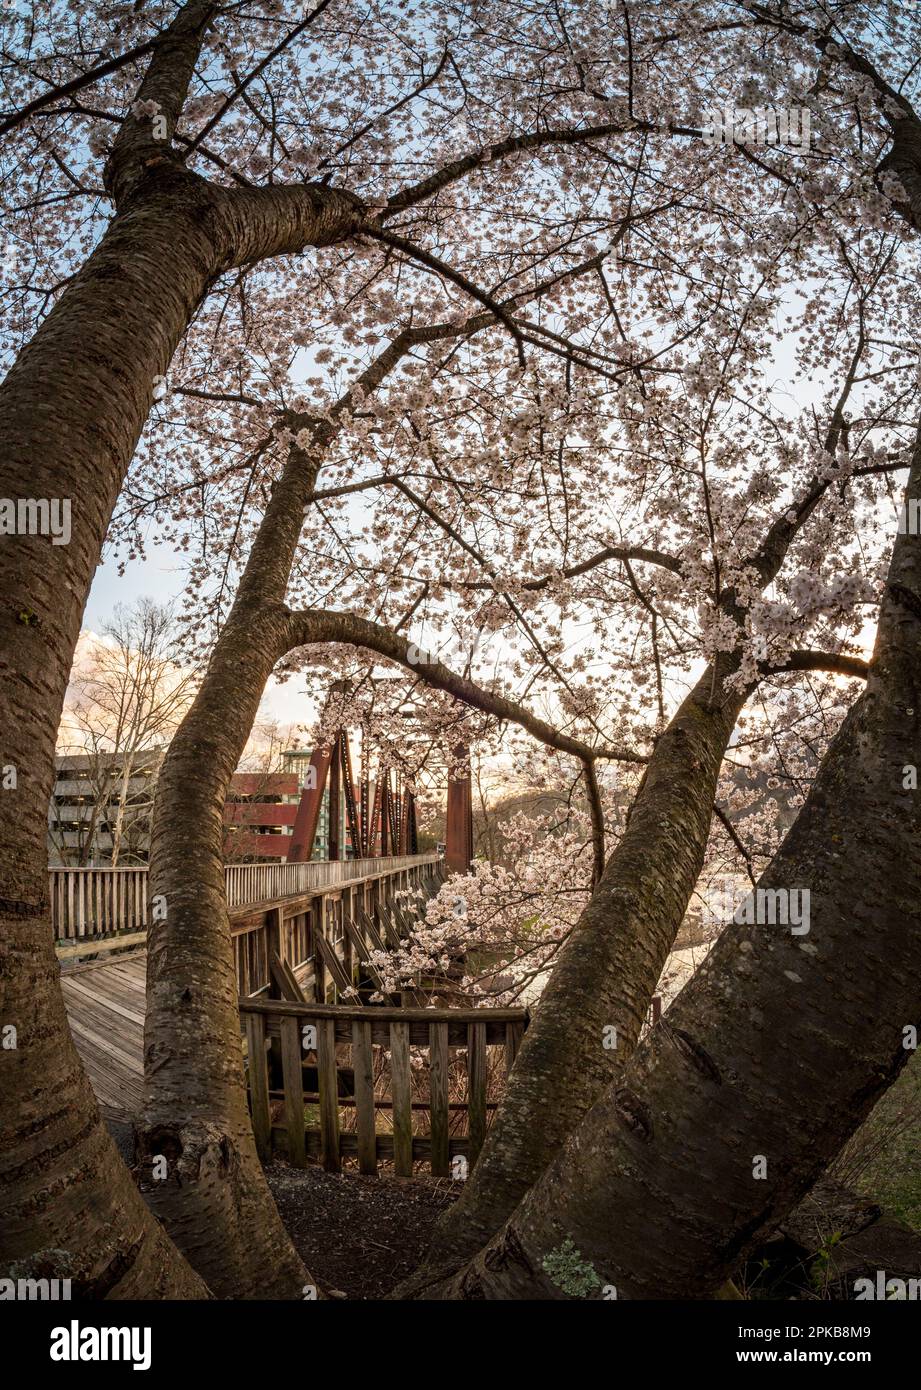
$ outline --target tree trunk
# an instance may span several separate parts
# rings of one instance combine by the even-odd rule
[[[165,918],[153,921],[148,934],[147,1015],[145,1025],[145,1104],[138,1148],[145,1196],[181,1250],[219,1296],[242,1298],[301,1298],[310,1279],[285,1232],[263,1174],[252,1133],[243,1074],[237,984],[225,889],[223,809],[229,784],[249,737],[266,684],[277,660],[288,650],[288,611],[282,603],[302,523],[304,505],[316,479],[317,463],[292,444],[284,475],[275,487],[229,618],[217,641],[197,696],[173,739],[159,776],[155,799],[150,858],[151,892],[165,904]],[[155,1159],[166,1157],[168,1174],[157,1181]]]
[[[185,1255],[219,1297],[301,1297],[309,1278],[287,1237],[262,1174],[250,1124],[242,1066],[237,982],[226,900],[222,849],[226,790],[250,732],[265,685],[276,659],[271,621],[260,618],[258,633],[238,617],[221,634],[201,691],[174,738],[162,770],[156,795],[150,861],[153,900],[165,902],[166,919],[151,924],[148,935],[147,1016],[145,1026],[145,1106],[139,1141],[142,1187],[149,1203]],[[160,1154],[169,1161],[164,1181],[151,1180],[150,1164]]]
[[[632,1062],[617,1088],[609,1089],[488,1249],[432,1296],[470,1298],[601,1298],[612,1286],[621,1298],[704,1298],[713,1295],[763,1229],[776,1224],[804,1194],[908,1060],[921,1010],[921,862],[918,857],[921,811],[918,792],[904,785],[921,749],[921,538],[901,534],[896,541],[867,687],[829,749],[806,803],[760,883],[760,890],[810,890],[809,933],[796,935],[782,925],[731,925]],[[921,499],[921,430],[907,494]]]
[[[309,453],[292,441],[249,556],[229,618],[216,643],[198,694],[171,742],[156,788],[150,858],[151,892],[165,901],[166,917],[152,923],[148,937],[148,981],[145,1032],[145,1107],[138,1139],[141,1172],[148,1199],[178,1245],[217,1293],[235,1297],[300,1297],[309,1278],[286,1235],[264,1177],[253,1140],[242,1069],[237,985],[225,890],[223,810],[230,780],[245,748],[273,665],[298,642],[284,600],[308,502],[324,451],[336,435],[351,398],[348,392],[326,419],[290,414],[284,421],[290,435],[308,429],[312,442]],[[409,339],[401,335],[363,372],[358,384],[372,391],[402,357]],[[166,1180],[156,1181],[156,1157],[169,1161]]]
[[[29,496],[70,503],[70,544],[54,545],[46,535],[6,537],[0,547],[0,614],[2,762],[17,769],[17,788],[0,792],[0,972],[2,1023],[17,1028],[17,1048],[0,1050],[3,1100],[0,1189],[5,1258],[39,1262],[87,1287],[119,1296],[203,1296],[204,1289],[145,1211],[100,1120],[93,1096],[70,1038],[60,989],[47,902],[47,815],[53,780],[55,738],[87,593],[117,493],[150,407],[154,377],[163,373],[213,270],[213,255],[193,206],[155,197],[117,220],[9,372],[0,392],[1,494],[16,499],[27,482]]]
[[[29,1204],[35,1247],[21,1229],[9,1249],[17,1257],[60,1244],[45,1235],[67,1229],[67,1261],[90,1282],[111,1265],[111,1249],[132,1251],[128,1272],[110,1286],[139,1294],[152,1270],[151,1289],[204,1290],[142,1209],[105,1132],[71,1043],[60,991],[46,900],[47,820],[56,733],[86,598],[117,495],[152,402],[155,378],[166,375],[174,351],[213,277],[235,265],[338,240],[354,231],[364,215],[360,201],[348,194],[316,185],[226,190],[185,171],[172,151],[131,115],[119,131],[105,174],[119,210],[103,239],[10,370],[0,390],[0,433],[5,441],[0,473],[1,495],[15,499],[28,479],[29,495],[71,505],[70,543],[53,546],[47,536],[8,536],[0,549],[0,646],[4,679],[0,703],[0,749],[3,766],[16,765],[19,787],[0,793],[0,1021],[18,1029],[18,1050],[0,1049],[4,1101],[0,1201],[4,1213]],[[138,97],[157,101],[174,128],[213,5],[191,1],[160,39]]]
[[[623,838],[611,855],[595,892],[559,955],[524,1040],[499,1111],[465,1190],[437,1230],[430,1257],[431,1267],[447,1267],[469,1257],[496,1233],[604,1088],[616,1080],[635,1048],[655,989],[702,868],[720,766],[744,696],[725,693],[709,668],[659,739],[632,808]]]

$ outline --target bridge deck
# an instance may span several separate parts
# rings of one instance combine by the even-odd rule
[[[143,1030],[145,1010],[146,951],[141,950],[108,961],[91,963],[62,971],[61,980],[72,1036],[88,1073],[100,1107],[107,1116],[122,1120],[132,1119],[140,1107],[142,1095]]]

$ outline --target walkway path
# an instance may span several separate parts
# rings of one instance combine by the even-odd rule
[[[146,1007],[145,999],[146,952],[141,950],[106,961],[76,966],[62,972],[61,982],[72,1035],[88,1074],[99,1104],[106,1117],[126,1121],[132,1120],[141,1105],[143,1066],[143,1030]]]

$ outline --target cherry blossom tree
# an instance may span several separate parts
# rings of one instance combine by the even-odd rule
[[[593,1057],[603,1019],[618,1018],[624,1060],[638,1039],[648,1003],[702,866],[713,811],[716,777],[738,713],[760,676],[771,671],[826,669],[865,675],[866,664],[839,648],[859,624],[855,606],[875,598],[873,578],[842,574],[833,567],[849,545],[847,489],[853,478],[877,478],[907,464],[903,456],[879,461],[873,436],[890,407],[889,392],[864,400],[866,455],[853,458],[849,448],[839,448],[845,412],[866,354],[871,299],[887,281],[893,247],[881,238],[861,273],[845,257],[842,294],[858,293],[863,306],[853,338],[840,341],[842,377],[833,396],[825,438],[798,450],[806,474],[801,497],[772,520],[770,505],[763,523],[765,499],[773,503],[779,489],[766,487],[764,471],[734,500],[728,482],[743,455],[752,457],[765,447],[760,435],[771,408],[770,393],[749,381],[741,413],[732,407],[749,370],[747,353],[740,351],[741,369],[728,390],[734,355],[751,324],[763,335],[765,278],[761,273],[738,318],[719,326],[725,366],[702,384],[698,367],[684,368],[679,375],[678,403],[661,387],[646,454],[644,426],[631,419],[632,441],[644,468],[661,439],[661,414],[668,408],[671,431],[685,428],[685,449],[704,458],[692,489],[701,488],[697,507],[689,506],[687,454],[679,454],[673,480],[681,508],[672,496],[661,508],[679,534],[689,511],[690,528],[683,537],[685,553],[699,554],[701,544],[708,548],[710,563],[685,563],[660,547],[616,547],[601,560],[649,562],[690,582],[690,590],[669,593],[685,630],[690,602],[702,606],[700,644],[681,653],[700,655],[710,663],[676,718],[659,736],[653,754],[615,753],[624,760],[649,764],[620,843],[548,984],[484,1160],[458,1209],[468,1240],[475,1240],[467,1208],[485,1188],[490,1203],[503,1200],[495,1167],[513,1174],[518,1195],[527,1190],[558,1138],[610,1077],[611,1061]],[[173,848],[174,877],[156,880],[174,901],[190,875],[180,848],[189,833],[180,809],[194,778],[207,789],[192,823],[200,824],[206,805],[215,804],[210,778],[229,775],[269,670],[279,656],[307,641],[351,641],[417,669],[420,677],[488,711],[515,719],[556,747],[580,754],[590,767],[600,752],[558,733],[482,685],[454,676],[438,658],[391,630],[349,613],[272,607],[264,595],[268,575],[276,586],[285,582],[289,567],[280,563],[283,550],[292,555],[302,524],[301,505],[316,477],[301,455],[314,436],[288,432],[289,459],[257,534],[234,609],[215,648],[211,671],[224,679],[205,682],[199,716],[182,766],[174,749],[170,766],[178,770],[171,800],[161,799],[158,822]],[[448,523],[429,501],[397,477],[397,492],[460,553],[466,567],[473,558],[483,567],[492,601],[499,592],[528,636],[535,636],[534,618],[525,619],[496,579],[496,541],[487,560],[464,536],[458,508]],[[214,959],[213,931],[220,930],[221,914],[210,900],[194,933],[183,929],[172,968],[168,944],[160,948],[172,975],[174,996],[164,991],[160,1036],[174,1034],[177,999],[203,941]],[[766,602],[759,592],[779,578],[790,547],[835,487],[836,491],[804,545],[813,561],[822,552],[828,579],[798,571],[789,580],[790,603]],[[543,1103],[546,1091],[533,1081],[547,1070],[539,1048],[552,1050],[555,1074],[566,1079],[559,1132],[545,1124],[546,1139],[535,1143],[532,1107]],[[173,1075],[156,1052],[152,1069],[167,1098],[161,1104],[178,1116],[195,1062],[192,1046],[177,1054]],[[775,420],[767,457],[777,448],[788,467],[797,450],[797,433],[807,439],[814,422]],[[445,945],[436,922],[434,936],[414,943],[405,964],[412,969]],[[537,638],[540,660],[562,684],[561,699],[574,698],[572,683],[548,657],[546,643]],[[225,767],[212,756],[207,777],[201,771],[200,751],[204,739],[222,742]],[[630,592],[650,626],[661,617],[634,577]],[[819,629],[828,638],[829,626],[840,628],[827,650],[798,646]],[[875,380],[892,378],[900,392],[904,374],[898,361],[871,374]],[[245,608],[250,614],[249,633],[232,646],[229,640]],[[649,922],[658,916],[662,926],[657,949],[650,951]],[[612,902],[629,892],[634,902],[630,913],[613,911]],[[246,651],[248,705],[240,702],[242,655]],[[526,1119],[511,1129],[512,1143],[502,1146],[519,1103]],[[662,676],[661,640],[652,635],[654,663]],[[303,475],[292,502],[285,496],[292,475]],[[233,744],[228,736],[236,711],[243,721]],[[546,443],[548,417],[538,410],[541,443]],[[226,923],[223,933],[227,970],[233,976]],[[573,413],[566,399],[565,429],[574,430]],[[165,1122],[161,1112],[151,1129],[160,1139]],[[741,424],[739,416],[757,419],[757,433]],[[730,407],[721,415],[716,405],[725,391]],[[836,528],[842,535],[844,550],[829,541]],[[201,1092],[212,1114],[213,1086]],[[661,834],[661,825],[680,828],[679,836]],[[803,345],[804,361],[814,349],[809,335]],[[268,642],[273,622],[280,626],[277,640]],[[190,1204],[189,1183],[183,1183],[183,1205]],[[805,314],[815,320],[816,304],[810,300]],[[226,1047],[216,1048],[215,1067],[220,1065]],[[657,853],[662,856],[659,872],[650,874]],[[527,1134],[528,1157],[521,1152],[521,1134]],[[530,580],[539,595],[549,586]],[[637,964],[625,968],[632,947]],[[226,1042],[236,1023],[228,1016]],[[216,871],[213,892],[223,894]],[[576,1007],[583,1026],[572,1027]],[[391,480],[375,475],[376,488]],[[200,1019],[188,1036],[200,1035]],[[381,572],[385,556],[373,568]],[[169,926],[160,935],[168,943]],[[191,885],[198,902],[197,880]]]
[[[45,912],[43,839],[56,725],[86,594],[121,485],[152,404],[163,397],[176,348],[199,321],[205,340],[232,303],[247,329],[257,318],[270,338],[283,312],[332,272],[329,260],[295,259],[306,249],[348,244],[342,273],[366,236],[392,256],[402,251],[481,303],[462,256],[453,267],[439,254],[446,227],[470,246],[452,189],[473,187],[468,226],[505,223],[510,245],[528,243],[518,228],[531,223],[526,257],[539,264],[546,236],[568,245],[581,192],[570,184],[571,211],[550,192],[527,195],[532,159],[551,167],[594,141],[642,142],[623,119],[543,72],[539,54],[558,39],[533,18],[534,48],[519,27],[515,6],[488,27],[452,13],[370,6],[356,35],[349,12],[324,0],[293,18],[282,9],[253,18],[243,8],[190,2],[77,14],[57,3],[26,19],[5,9],[10,62],[5,79],[9,241],[3,258],[11,283],[3,306],[15,353],[0,399],[5,441],[4,492],[15,502],[26,477],[47,503],[74,503],[71,543],[54,547],[42,534],[18,534],[3,548],[3,640],[9,678],[3,711],[7,756],[20,772],[15,799],[4,802],[4,952],[7,1005],[22,1044],[4,1055],[11,1118],[9,1202],[32,1204],[31,1232],[14,1231],[13,1255],[67,1247],[78,1285],[136,1291],[150,1276],[162,1290],[200,1288],[163,1242],[120,1170],[68,1035]],[[46,1206],[53,1178],[93,1170],[96,1196],[65,1215]],[[593,221],[606,221],[615,183],[636,189],[636,170],[613,168]],[[267,1250],[281,1233],[267,1221],[262,1238]],[[35,1126],[34,1115],[58,1114],[56,1125]]]
[[[7,1059],[11,1122],[3,1210],[31,1202],[30,1224],[12,1224],[15,1259],[66,1248],[79,1281],[103,1292],[202,1293],[178,1247],[215,1293],[292,1295],[305,1279],[261,1181],[231,1042],[238,1032],[215,813],[273,667],[352,664],[359,648],[405,672],[406,692],[432,687],[433,732],[470,706],[492,739],[516,724],[581,779],[567,863],[541,907],[550,975],[485,1150],[419,1284],[476,1259],[443,1293],[558,1296],[542,1272],[566,1239],[616,1283],[616,1259],[585,1240],[602,1182],[567,1150],[568,1230],[551,1229],[543,1172],[569,1136],[641,1110],[617,1102],[657,981],[708,856],[757,873],[775,851],[778,829],[726,773],[727,748],[748,748],[801,801],[842,719],[819,777],[859,777],[845,678],[868,678],[860,641],[880,595],[884,620],[867,696],[881,747],[893,735],[880,709],[903,678],[890,660],[901,577],[884,582],[898,472],[907,468],[919,401],[912,238],[919,219],[919,140],[907,51],[918,17],[894,2],[848,32],[849,6],[738,3],[434,7],[370,3],[360,19],[323,0],[310,10],[167,4],[17,29],[3,129],[14,165],[4,313],[19,353],[0,392],[8,448],[3,490],[74,499],[72,544],[16,534],[0,552],[8,690],[0,709],[9,758],[23,771],[15,803],[2,803],[5,1006],[23,1041]],[[210,655],[207,677],[163,771],[152,867],[171,908],[152,944],[144,1152],[167,1152],[183,1191],[151,1192],[177,1246],[148,1217],[105,1137],[67,1032],[44,905],[42,844],[55,727],[89,582],[107,531],[130,561],[151,528],[189,554],[188,643]],[[767,103],[816,117],[809,148],[713,141],[714,112]],[[527,1275],[477,1254],[501,1230],[504,1251],[527,1250]],[[604,794],[606,764],[626,768],[629,807]],[[801,1154],[772,1211],[793,1199],[811,1175]],[[80,1200],[50,1202],[51,1187],[71,1192],[76,1168],[93,1175]],[[694,1277],[709,1289],[726,1271],[708,1255]],[[514,884],[499,929],[518,935]],[[614,1024],[619,1048],[599,1049],[601,1029]],[[490,875],[462,890],[481,904]],[[232,1151],[233,1182],[211,1159]],[[822,1154],[846,1135],[829,1122]],[[183,827],[179,789],[195,802]],[[183,864],[183,830],[199,826]]]

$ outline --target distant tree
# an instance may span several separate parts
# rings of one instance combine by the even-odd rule
[[[88,801],[81,809],[76,848],[69,848],[53,802],[49,828],[63,861],[85,864],[98,857],[98,835],[111,836],[111,847],[105,851],[105,862],[115,868],[125,856],[136,862],[146,862],[155,786],[165,749],[193,696],[196,679],[194,671],[176,660],[173,609],[143,598],[133,608],[117,604],[112,619],[103,626],[101,637],[91,639],[72,673],[59,736],[61,750],[81,755],[80,782],[86,786]]]

